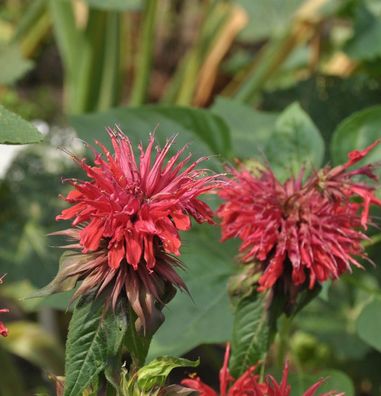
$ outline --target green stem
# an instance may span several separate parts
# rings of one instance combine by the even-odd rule
[[[155,24],[158,2],[157,0],[146,0],[140,34],[140,50],[139,50],[135,67],[135,76],[130,99],[130,105],[134,106],[141,105],[145,101],[149,84],[150,74],[152,64],[154,40]]]

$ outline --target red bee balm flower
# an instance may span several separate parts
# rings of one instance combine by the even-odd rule
[[[251,367],[236,380],[229,374],[228,364],[230,352],[230,345],[228,344],[226,349],[223,367],[220,369],[220,396],[289,396],[291,393],[291,387],[288,383],[288,364],[286,363],[284,368],[282,380],[280,384],[270,375],[266,376],[265,382],[260,382],[259,374],[255,374],[256,366]],[[202,382],[200,377],[184,379],[181,384],[199,392],[199,396],[218,396],[218,393]],[[317,390],[324,381],[323,379],[317,382],[304,392],[303,396],[314,396]],[[334,391],[320,395],[323,396],[344,396],[344,394],[336,394]],[[233,385],[229,386],[230,382]]]
[[[337,278],[346,270],[351,270],[351,265],[362,267],[354,256],[366,258],[361,242],[368,237],[360,230],[372,222],[369,217],[369,209],[372,204],[381,206],[381,201],[374,194],[375,188],[364,181],[355,181],[354,177],[358,175],[375,180],[374,166],[370,164],[354,170],[347,169],[365,157],[381,141],[379,140],[364,150],[350,152],[348,163],[332,168],[326,167],[315,173],[303,182],[303,170],[297,179],[290,178],[283,184],[278,181],[270,169],[262,170],[253,175],[246,170],[238,171],[233,170],[234,179],[227,186],[220,190],[220,196],[226,202],[218,209],[218,214],[222,221],[222,240],[239,237],[242,241],[240,249],[243,263],[255,261],[261,263],[264,271],[259,281],[260,290],[271,288],[285,273],[290,273],[293,285],[301,285],[308,279],[309,288],[313,288],[316,282],[322,282],[329,278]]]
[[[6,337],[8,334],[8,330],[7,328],[1,320],[0,322],[0,335],[4,337]],[[6,313],[10,311],[7,309],[0,309],[0,313]],[[1,283],[2,285],[4,276],[3,276],[1,277],[0,278],[0,285]]]
[[[102,153],[94,151],[94,166],[88,165],[85,160],[74,159],[86,173],[91,181],[67,180],[75,188],[64,199],[73,205],[62,211],[57,220],[73,219],[72,224],[74,228],[56,233],[67,236],[76,242],[69,247],[80,249],[83,253],[64,270],[65,278],[77,276],[83,281],[73,298],[93,290],[100,294],[107,286],[111,287],[111,301],[113,308],[122,292],[126,295],[145,328],[149,327],[148,321],[152,315],[158,302],[165,303],[172,286],[185,289],[185,285],[174,269],[182,264],[172,255],[179,256],[181,243],[179,232],[189,230],[191,226],[190,216],[200,223],[206,222],[213,223],[211,209],[203,201],[199,200],[199,196],[212,191],[219,183],[216,179],[218,175],[205,175],[206,170],[195,168],[205,157],[190,164],[190,153],[184,160],[179,160],[186,148],[185,146],[165,163],[165,159],[175,139],[167,142],[163,149],[157,148],[157,154],[151,165],[154,137],[150,137],[146,150],[139,144],[140,162],[136,162],[130,140],[119,130],[107,129],[115,152],[111,154],[101,143],[96,142]]]

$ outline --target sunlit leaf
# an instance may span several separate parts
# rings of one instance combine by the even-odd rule
[[[17,45],[13,44],[14,45],[0,45],[0,85],[6,85],[11,84],[15,82],[22,77],[32,68],[33,64],[31,61],[23,58],[20,49]]]
[[[2,106],[0,104],[0,144],[20,144],[37,143],[42,141],[42,136],[34,126],[28,122],[24,120],[16,114],[11,112]]]

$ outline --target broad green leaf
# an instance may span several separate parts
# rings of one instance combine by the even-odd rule
[[[218,117],[205,110],[178,107],[162,106],[145,106],[136,108],[117,108],[101,113],[72,117],[72,124],[81,138],[91,143],[95,138],[106,144],[108,140],[105,130],[106,127],[120,126],[124,133],[128,135],[135,147],[140,142],[146,143],[149,133],[158,127],[155,135],[159,144],[163,145],[168,138],[177,135],[175,147],[171,150],[177,150],[186,144],[191,144],[189,149],[193,154],[195,159],[205,155],[215,154],[225,156],[229,156],[231,149],[229,131],[225,123]],[[218,168],[218,162],[216,158],[212,158],[207,162]]]
[[[381,352],[381,340],[380,336],[381,330],[381,299],[374,299],[372,302],[365,306],[358,318],[356,323],[357,333],[361,339],[371,346]]]
[[[32,68],[33,64],[31,61],[23,58],[19,47],[15,44],[11,45],[0,45],[0,85],[7,85],[11,84],[15,82],[22,77]]]
[[[160,387],[164,385],[167,378],[170,373],[174,368],[181,367],[196,367],[200,364],[199,360],[195,361],[191,361],[187,359],[171,357],[167,356],[163,356],[153,360],[151,362],[140,369],[137,374],[137,380],[139,388],[145,391],[151,390],[156,386]]]
[[[24,321],[16,321],[8,324],[7,325],[9,332],[8,336],[5,340],[1,340],[4,348],[15,355],[19,356],[44,370],[58,374],[63,373],[64,361],[64,352],[63,348],[55,338],[45,330],[35,323]]]
[[[363,149],[381,137],[381,106],[375,106],[355,113],[339,124],[333,135],[330,149],[332,160],[334,164],[341,164],[347,161],[349,152],[353,150],[359,150]],[[369,153],[362,163],[378,162],[381,158],[381,145],[379,145]]]
[[[66,346],[66,354],[65,371],[66,375],[64,396],[76,396],[81,394],[85,389],[96,381],[100,372],[107,366],[108,360],[116,355],[120,347],[127,328],[126,316],[120,306],[114,313],[111,309],[105,312],[103,298],[99,297],[94,300],[94,297],[89,296],[80,300],[74,310],[72,318],[69,327],[69,331]]]
[[[254,1],[250,0],[235,0],[236,3],[244,8],[248,14],[250,22],[240,34],[240,40],[251,42],[269,37],[282,31],[290,22],[298,7],[302,4],[304,0],[258,0]]]
[[[196,226],[190,231],[183,234],[182,260],[186,267],[185,273],[180,273],[189,289],[191,297],[185,293],[178,293],[163,311],[166,318],[164,323],[153,338],[149,353],[150,358],[166,354],[179,356],[201,344],[226,342],[231,336],[233,318],[227,292],[227,282],[234,269],[234,257],[237,251],[235,241],[223,244],[219,243],[220,233],[219,228],[209,225]]]
[[[346,53],[351,57],[357,60],[373,60],[381,55],[381,50],[379,44],[381,37],[381,17],[374,14],[360,2],[359,3],[356,10],[355,21],[355,27],[353,36],[347,43],[345,47]]]
[[[304,111],[298,103],[293,103],[286,108],[276,121],[275,129],[265,149],[266,156],[272,168],[280,179],[284,179],[292,175],[297,175],[303,166],[307,169],[314,169],[319,168],[322,163],[324,156],[324,142],[318,130],[310,118]]]
[[[245,372],[249,367],[258,363],[258,361],[263,359],[269,347],[270,335],[271,332],[268,313],[265,307],[265,298],[267,294],[254,292],[251,296],[243,298],[238,304],[235,313],[232,343],[232,354],[230,360],[230,370],[233,376],[237,378]]]
[[[271,138],[275,123],[278,113],[262,112],[255,109],[236,100],[226,98],[222,97],[218,97],[211,110],[225,121],[230,130],[233,152],[235,156],[246,158],[252,158],[255,156],[263,156],[263,152],[266,145]]]
[[[42,135],[38,131],[33,125],[26,121],[16,114],[11,112],[2,106],[0,104],[0,144],[20,144],[37,143],[42,141]]]
[[[317,375],[305,374],[290,374],[288,383],[291,385],[291,396],[301,396],[307,389],[320,380],[324,379],[323,384],[317,389],[317,395],[321,395],[334,390],[336,394],[342,392],[346,396],[355,396],[355,390],[352,380],[344,372],[337,370],[330,369],[322,371]]]

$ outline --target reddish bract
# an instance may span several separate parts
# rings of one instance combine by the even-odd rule
[[[291,178],[282,184],[276,178],[270,169],[260,170],[254,175],[245,169],[239,171],[233,170],[233,178],[227,186],[220,190],[220,196],[226,202],[218,209],[218,214],[222,221],[222,240],[239,237],[242,241],[240,249],[243,263],[256,262],[262,263],[263,273],[259,280],[260,290],[271,288],[287,271],[291,272],[292,284],[300,285],[307,281],[310,288],[314,287],[315,283],[337,278],[346,270],[351,270],[351,265],[362,267],[355,257],[367,258],[360,243],[368,238],[361,230],[371,224],[369,209],[372,204],[381,206],[381,201],[374,195],[375,187],[363,181],[355,181],[354,177],[358,175],[376,180],[373,165],[367,165],[352,171],[347,169],[366,156],[381,141],[378,141],[364,150],[351,152],[347,163],[333,168],[327,167],[315,173],[303,182],[303,172],[296,178]],[[360,197],[361,202],[352,200]]]
[[[266,376],[265,380],[261,383],[259,375],[255,373],[256,366],[251,367],[236,380],[229,374],[228,364],[230,352],[230,345],[228,344],[226,349],[223,367],[220,369],[220,396],[289,396],[291,392],[291,387],[288,383],[288,364],[286,363],[284,368],[281,382],[279,383],[270,375]],[[200,377],[184,379],[181,383],[186,386],[199,392],[199,396],[218,396],[218,393],[202,382]],[[324,382],[323,378],[313,385],[304,392],[303,396],[314,396],[319,387]],[[344,396],[344,394],[338,394],[333,391],[320,395],[322,396]]]
[[[191,216],[199,223],[208,222],[213,224],[211,208],[198,198],[218,186],[217,175],[208,175],[206,169],[195,169],[204,158],[190,163],[191,154],[180,160],[186,148],[185,146],[173,156],[166,160],[174,139],[167,141],[166,145],[153,156],[154,137],[150,136],[148,145],[145,151],[140,144],[140,162],[136,161],[130,140],[120,130],[116,131],[108,129],[114,151],[114,155],[110,153],[107,148],[97,141],[102,153],[94,151],[94,165],[88,165],[85,160],[74,159],[87,174],[89,181],[71,179],[67,180],[74,188],[65,199],[73,206],[62,211],[56,220],[65,220],[72,219],[73,228],[57,233],[71,238],[75,242],[69,247],[80,249],[87,259],[80,259],[66,271],[67,276],[79,275],[83,282],[74,297],[95,289],[100,293],[108,286],[112,286],[111,301],[114,307],[123,289],[137,314],[144,322],[152,312],[155,301],[165,302],[168,284],[184,289],[185,285],[174,269],[181,263],[171,255],[179,256],[181,243],[179,232],[189,230],[191,226]]]

